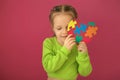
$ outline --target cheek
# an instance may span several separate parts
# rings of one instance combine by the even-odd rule
[[[55,35],[56,34],[58,36],[62,35],[61,34],[61,32],[60,31],[56,31]]]
[[[56,36],[60,35],[60,31],[58,30],[54,30],[54,33]]]

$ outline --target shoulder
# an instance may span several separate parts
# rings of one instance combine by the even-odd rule
[[[55,41],[55,37],[47,37],[49,38],[45,38],[43,42],[43,44],[53,44]]]

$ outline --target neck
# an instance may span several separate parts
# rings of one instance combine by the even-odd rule
[[[60,39],[57,39],[58,43],[62,46],[64,45],[64,42],[59,40]]]

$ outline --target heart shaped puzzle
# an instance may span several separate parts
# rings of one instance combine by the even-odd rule
[[[88,22],[87,26],[86,24],[78,23],[77,20],[72,20],[68,23],[67,32],[68,30],[68,34],[73,34],[73,37],[75,37],[77,43],[80,43],[78,42],[83,41],[87,43],[91,41],[94,36],[96,35],[98,28],[95,24],[94,22]]]

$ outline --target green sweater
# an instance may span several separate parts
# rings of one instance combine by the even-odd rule
[[[78,74],[80,74],[82,76],[87,76],[92,72],[92,68],[89,57],[88,53],[82,53],[77,50],[77,46],[75,45],[70,52],[66,47],[60,45],[57,41],[56,37],[52,37],[50,38],[46,38],[43,43],[43,47],[42,62],[44,68],[47,73],[48,77],[55,78],[57,78],[61,80],[74,80],[76,79]]]

